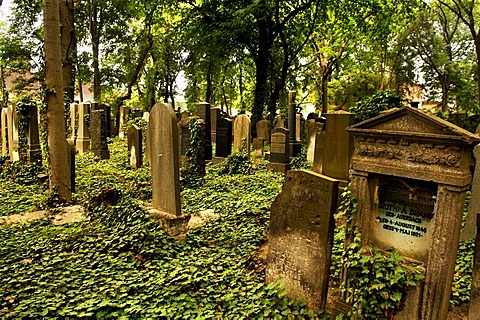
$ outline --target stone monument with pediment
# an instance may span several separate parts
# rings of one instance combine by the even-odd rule
[[[447,316],[460,233],[465,196],[472,179],[470,168],[471,156],[474,145],[480,141],[480,137],[439,118],[410,107],[389,110],[380,115],[349,127],[348,131],[354,137],[354,149],[350,169],[352,194],[358,199],[357,212],[354,222],[361,232],[363,245],[372,243],[381,249],[394,249],[404,256],[425,267],[425,279],[422,285],[409,292],[404,309],[394,319],[446,319]]]

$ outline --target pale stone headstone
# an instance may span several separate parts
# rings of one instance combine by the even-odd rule
[[[175,113],[170,105],[158,103],[150,110],[150,119],[148,125],[148,136],[150,148],[150,162],[152,178],[152,202],[153,208],[169,215],[177,216],[181,215],[180,200],[179,159],[178,128]]]
[[[142,118],[143,116],[143,119],[147,122],[149,121],[149,117],[150,113],[148,112],[144,112]]]
[[[301,141],[301,128],[302,120],[301,122],[302,115],[298,113],[296,115],[296,130],[295,135],[296,141]]]
[[[272,128],[272,124],[267,120],[261,120],[256,123],[257,138],[263,138],[265,142],[270,143],[271,134]]]
[[[118,126],[118,137],[120,138],[124,138],[125,136],[125,127],[128,121],[128,116],[129,108],[125,106],[121,105],[119,109]]]
[[[16,113],[14,105],[7,105],[7,128],[8,144],[9,148],[8,149],[11,162],[12,161],[19,161],[18,142],[18,125]]]
[[[211,127],[211,121],[210,104],[208,103],[199,103],[197,109],[197,115],[204,121],[205,127],[204,133],[205,149],[204,159],[207,160],[212,160],[212,150]]]
[[[325,140],[325,132],[323,131],[321,132],[316,134],[314,150],[313,171],[318,173],[322,173],[323,169],[324,150]]]
[[[270,152],[269,163],[267,167],[275,171],[284,173],[290,169],[289,144],[289,129],[281,128],[274,129],[271,137]]]
[[[262,138],[255,138],[254,137],[252,146],[253,152],[253,157],[255,160],[262,159],[263,159],[264,151],[264,139]]]
[[[251,135],[250,131],[251,123],[250,118],[245,114],[241,114],[236,117],[234,124],[234,151],[239,152],[243,144],[246,148],[246,152],[248,155],[250,151]]]
[[[139,127],[135,125],[131,125],[127,132],[127,138],[129,154],[129,160],[130,166],[134,169],[139,169],[142,165],[142,140],[143,142],[142,135],[142,131]]]
[[[322,133],[323,131],[323,124],[322,124],[318,122],[308,122],[307,125],[306,143],[307,147],[307,160],[313,163],[314,162],[315,154],[315,150],[317,133]]]
[[[38,123],[38,110],[36,105],[34,105],[29,107],[28,112],[28,119],[29,119],[27,135],[27,157],[28,161],[33,162],[41,163],[42,159],[41,148],[40,143]]]
[[[7,117],[7,108],[2,107],[0,110],[1,111],[0,116],[1,135],[2,139],[2,150],[1,148],[2,155],[6,155],[8,151],[7,145],[8,137]]]
[[[227,157],[231,154],[232,148],[232,120],[228,118],[221,117],[217,118],[216,135],[216,147],[215,156],[213,160],[214,163],[219,163],[223,161]]]
[[[447,319],[456,257],[458,248],[465,196],[471,182],[470,161],[473,145],[479,142],[479,137],[450,123],[411,107],[405,107],[398,109],[393,109],[378,116],[349,127],[348,131],[352,134],[355,146],[351,163],[351,190],[357,201],[355,224],[362,233],[362,246],[371,243],[381,249],[395,249],[404,256],[421,262],[425,268],[425,279],[420,289],[411,291],[407,294],[405,307],[394,319]]]
[[[309,308],[316,309],[324,309],[326,304],[330,269],[334,224],[334,219],[333,215],[336,210],[337,202],[338,182],[331,178],[307,171],[289,171],[286,175],[284,185],[281,192],[272,204],[268,237],[269,251],[267,259],[266,278],[267,283],[281,279],[285,281],[287,296],[293,299],[306,301]]]
[[[70,185],[72,193],[76,192],[75,175],[76,177],[75,164],[75,156],[76,154],[75,145],[73,141],[69,139],[67,139],[68,153],[69,162],[70,174]]]
[[[106,128],[106,124],[105,111],[101,109],[99,110],[95,110],[91,112],[90,117],[91,117],[90,122],[91,149],[94,154],[101,159],[109,159],[110,157],[107,142]]]
[[[280,114],[275,117],[274,124],[275,122],[274,129],[277,128],[285,128],[286,126],[285,127],[285,122]]]
[[[78,133],[76,139],[76,147],[77,151],[81,154],[90,149],[90,137],[89,130],[86,117],[88,116],[89,112],[89,105],[85,103],[80,103],[78,106]]]
[[[347,132],[346,128],[354,123],[354,117],[352,113],[344,112],[339,112],[335,113],[328,113],[324,115],[326,117],[325,138],[324,158],[329,160],[323,162],[323,174],[337,179],[346,181],[349,180],[349,171],[351,155],[353,150],[353,141]]]

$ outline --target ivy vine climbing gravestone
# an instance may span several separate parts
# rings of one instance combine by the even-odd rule
[[[326,303],[333,237],[334,223],[333,215],[337,207],[338,181],[319,174],[307,171],[289,171],[286,175],[284,185],[281,192],[272,204],[268,238],[269,251],[267,259],[266,282],[271,282],[284,278],[288,297],[306,301],[308,306],[313,309],[324,309]]]
[[[362,233],[362,244],[372,243],[382,249],[394,248],[401,254],[416,261],[425,267],[425,280],[423,285],[409,291],[404,308],[394,319],[447,319],[455,263],[459,240],[465,196],[472,179],[470,168],[471,155],[474,144],[480,142],[480,137],[438,118],[411,107],[397,108],[378,116],[349,127],[348,130],[354,138],[354,151],[351,164],[352,179],[351,184],[352,193],[358,200],[356,216],[353,221]]]

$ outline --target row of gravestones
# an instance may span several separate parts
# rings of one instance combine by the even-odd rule
[[[480,137],[442,120],[413,108],[407,107],[390,111],[376,117],[343,129],[346,139],[352,142],[352,155],[349,167],[349,178],[352,194],[358,199],[353,224],[362,232],[361,245],[373,244],[381,250],[394,249],[414,263],[423,267],[425,279],[407,291],[402,310],[395,315],[395,319],[447,319],[456,257],[461,233],[463,209],[466,193],[473,179],[472,193],[478,189],[478,165],[472,178],[471,169],[471,156],[474,145],[480,142]],[[283,188],[272,205],[268,240],[269,246],[266,274],[267,283],[283,278],[289,297],[306,301],[312,309],[322,309],[326,307],[334,225],[334,214],[337,209],[341,179],[306,171],[288,171]],[[469,319],[480,319],[480,234],[475,229],[472,236],[477,235]],[[349,310],[347,302],[351,297],[343,296],[333,304],[333,310],[340,313]],[[348,269],[343,268],[342,282],[349,293]],[[336,155],[324,160],[324,170],[329,162],[336,162],[341,155],[339,150]],[[329,140],[329,119],[327,114],[327,126],[324,139]],[[476,216],[480,213],[478,205],[473,217],[480,224]],[[480,157],[480,145],[475,150],[475,157]],[[328,149],[328,141],[323,146]]]

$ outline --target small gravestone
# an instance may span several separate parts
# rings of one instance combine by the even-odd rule
[[[248,155],[250,151],[251,136],[250,132],[251,122],[248,116],[244,114],[241,114],[236,117],[234,124],[234,151],[239,152],[245,146],[245,151]]]
[[[217,119],[216,136],[216,147],[215,156],[213,159],[213,163],[220,163],[224,161],[231,153],[232,149],[232,120],[228,118],[221,117]]]
[[[316,134],[314,150],[313,171],[318,173],[322,173],[323,169],[324,150],[325,138],[325,132],[323,131],[321,132]]]
[[[2,139],[2,150],[1,148],[2,155],[6,155],[8,151],[7,144],[7,138],[8,133],[7,122],[7,108],[2,107],[0,110],[0,118],[1,134],[0,132]]]
[[[272,128],[272,124],[267,120],[261,120],[256,123],[257,136],[259,138],[263,138],[265,142],[270,143],[271,134]]]
[[[315,149],[317,133],[319,133],[323,132],[323,124],[322,124],[318,122],[308,122],[307,125],[306,143],[307,147],[307,160],[313,163],[314,162],[315,154]]]
[[[219,108],[213,108],[209,111],[211,111],[210,119],[211,127],[211,136],[212,142],[216,143],[216,131],[218,119],[221,117],[221,109]]]
[[[78,133],[76,139],[76,147],[77,151],[81,154],[90,149],[90,137],[89,130],[87,122],[87,118],[89,114],[89,105],[81,102],[78,106]]]
[[[91,147],[91,152],[101,159],[109,159],[110,157],[107,142],[106,128],[106,124],[105,111],[102,109],[91,111],[90,118],[91,116],[90,123]]]
[[[39,136],[38,119],[38,110],[36,104],[28,107],[28,118],[27,145],[27,155],[28,161],[38,163],[42,163],[42,156]]]
[[[264,147],[264,139],[262,138],[255,138],[254,137],[252,146],[253,152],[253,157],[256,161],[262,159],[263,159]]]
[[[274,129],[279,128],[285,128],[285,122],[282,117],[281,115],[277,115],[275,118],[274,122],[275,126],[274,124]]]
[[[306,301],[309,308],[317,310],[325,308],[327,296],[333,238],[334,222],[333,214],[336,210],[337,204],[338,181],[316,173],[304,171],[289,171],[286,175],[284,185],[281,192],[272,203],[268,239],[269,251],[267,259],[266,278],[267,284],[282,278],[285,282],[285,287],[288,298]]]
[[[18,142],[18,125],[16,113],[14,105],[7,105],[7,125],[8,147],[9,155],[11,161],[19,161]]]
[[[290,163],[288,139],[289,134],[289,130],[281,128],[274,129],[271,137],[270,152],[269,163],[267,167],[275,171],[284,173],[290,169]]]
[[[120,138],[124,138],[125,136],[125,127],[127,123],[128,119],[128,114],[129,110],[128,107],[122,105],[121,107],[120,105],[119,112],[117,129],[118,137]]]
[[[129,160],[130,166],[134,169],[139,169],[142,165],[142,131],[137,125],[133,125],[128,128],[127,134],[127,138],[129,154]]]
[[[204,159],[207,160],[212,160],[212,150],[211,127],[211,119],[210,104],[208,103],[200,103],[197,108],[197,114],[204,122],[205,127],[204,134],[205,148]]]

